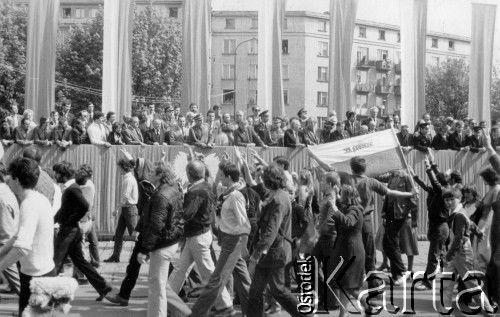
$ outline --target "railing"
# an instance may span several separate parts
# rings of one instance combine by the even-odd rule
[[[391,68],[391,63],[386,61],[376,61],[375,64],[377,70],[382,71],[389,71]]]
[[[356,86],[356,91],[359,93],[367,93],[374,92],[374,84],[369,84],[357,83]]]

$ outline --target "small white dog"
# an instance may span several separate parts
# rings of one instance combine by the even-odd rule
[[[53,317],[64,316],[68,314],[71,307],[70,301],[74,299],[74,295],[78,287],[78,283],[75,279],[68,277],[42,277],[38,278],[33,278],[30,283],[30,289],[32,293],[29,300],[29,306],[22,312],[22,317]]]

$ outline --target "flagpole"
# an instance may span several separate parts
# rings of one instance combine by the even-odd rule
[[[411,174],[409,170],[409,166],[405,156],[401,148],[401,147],[398,137],[397,139],[397,135],[394,129],[395,128],[391,126],[391,130],[393,134],[394,138],[395,138],[398,144],[398,149],[399,153],[403,160],[403,163],[406,168],[407,171],[410,176],[411,182],[414,189],[417,189],[416,185],[414,182],[413,177],[411,177]]]

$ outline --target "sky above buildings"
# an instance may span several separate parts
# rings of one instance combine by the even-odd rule
[[[427,25],[429,31],[470,37],[471,31],[471,2],[477,0],[428,0],[428,18]],[[400,26],[400,2],[405,0],[359,0],[357,15],[357,19],[370,21]],[[324,12],[329,11],[329,6],[330,0],[287,0],[287,11],[297,11]],[[237,0],[212,0],[212,9],[216,11],[221,10],[238,11],[253,10],[258,11],[259,1]],[[495,33],[495,59],[500,62],[500,1],[492,0],[482,0],[492,3],[497,3],[497,19]]]

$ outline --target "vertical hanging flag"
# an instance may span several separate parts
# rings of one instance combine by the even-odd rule
[[[400,0],[401,16],[401,57],[402,81],[401,122],[410,126],[414,126],[418,117],[425,113],[425,72],[427,17],[427,0]]]
[[[184,0],[183,15],[183,41],[182,64],[182,76],[181,105],[186,112],[189,104],[193,102],[197,104],[201,113],[206,113],[210,107],[210,90],[211,68],[211,62],[209,53],[211,45],[211,29],[210,25],[211,17],[211,0]]]
[[[104,28],[103,53],[102,112],[107,112],[112,111],[116,113],[118,119],[125,113],[131,113],[132,109],[132,38],[134,7],[134,0],[106,0],[104,3]]]
[[[42,116],[49,116],[55,102],[55,77],[56,45],[58,24],[59,10],[59,0],[30,0],[28,8],[28,21],[27,54],[25,89],[25,109],[30,109],[34,111],[34,118],[39,118]]]
[[[328,107],[330,111],[335,110],[341,116],[351,109],[351,69],[352,67],[351,62],[353,39],[358,2],[358,0],[330,0],[330,37],[329,60]]]
[[[491,119],[491,107],[490,98],[491,86],[492,64],[496,15],[497,6],[493,4],[479,3],[472,3],[472,20],[470,69],[469,84],[469,94],[468,113],[471,118],[479,118],[489,123]]]
[[[282,54],[288,54],[282,48],[282,26],[286,4],[286,0],[260,0],[258,30],[258,44],[259,48],[258,59],[258,105],[263,109],[271,110],[273,116],[277,116],[284,115],[283,83],[282,78]]]

